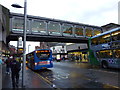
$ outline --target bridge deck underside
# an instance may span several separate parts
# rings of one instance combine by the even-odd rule
[[[26,36],[26,40],[28,41],[32,41],[45,42],[59,42],[72,43],[88,43],[88,42],[87,38],[82,38],[84,37],[80,38],[82,37],[75,38],[77,37],[66,37],[60,36],[46,35],[33,35],[29,34],[31,35],[27,34]],[[12,41],[17,41],[18,40],[18,36],[21,37],[19,36],[23,37],[23,34],[10,34],[7,38],[7,42]]]

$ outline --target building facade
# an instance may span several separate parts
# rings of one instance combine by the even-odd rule
[[[101,25],[103,32],[108,31],[115,28],[120,27],[120,24],[110,23],[102,26]]]
[[[8,49],[6,46],[6,37],[8,36],[9,32],[9,10],[3,6],[1,4],[0,6],[0,53],[5,53],[9,50]]]
[[[1,4],[0,7],[0,58],[1,56],[3,60],[5,58],[3,57],[7,54],[5,53],[9,53],[9,51],[6,45],[6,36],[8,35],[9,27],[9,10],[3,6]],[[0,89],[2,89],[2,74],[0,74]],[[1,71],[1,70],[0,69],[0,71]]]
[[[50,49],[48,42],[40,42],[39,46],[35,46],[35,50],[38,49]]]

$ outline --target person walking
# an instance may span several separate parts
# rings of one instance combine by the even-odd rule
[[[19,73],[21,69],[21,63],[17,61],[15,57],[13,57],[13,60],[11,62],[11,70],[12,84],[13,88],[17,88],[16,87],[18,88],[19,80]]]
[[[6,65],[6,73],[9,74],[10,74],[10,59],[9,58],[5,61]]]
[[[0,59],[0,65],[4,64],[3,63],[1,56]]]
[[[0,90],[2,90],[2,63],[3,65],[2,57],[0,55]]]

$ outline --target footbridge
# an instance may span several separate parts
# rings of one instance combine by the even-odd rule
[[[36,41],[53,42],[63,42],[80,43],[87,43],[88,38],[92,36],[94,36],[101,33],[102,32],[102,28],[98,26],[89,25],[80,23],[67,21],[55,19],[48,18],[35,16],[27,15],[27,33],[26,37],[27,41]],[[10,32],[8,37],[7,38],[7,42],[12,41],[17,41],[18,39],[18,37],[23,37],[23,28],[24,16],[23,14],[11,13],[10,14]]]

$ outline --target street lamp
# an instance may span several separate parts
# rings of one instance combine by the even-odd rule
[[[23,7],[18,4],[13,4],[10,6],[17,8],[25,8]]]
[[[22,87],[25,87],[25,79],[26,65],[26,32],[27,18],[27,0],[24,0],[24,7],[21,6],[17,4],[13,4],[10,6],[17,8],[24,8],[24,33],[23,31],[24,35],[23,48],[23,68],[22,73],[23,71],[22,76]]]

